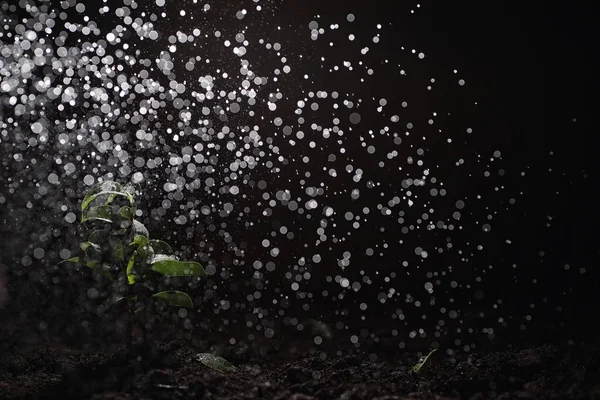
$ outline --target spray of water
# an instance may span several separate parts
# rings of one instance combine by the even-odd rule
[[[349,313],[365,321],[374,309],[381,310],[397,326],[392,333],[404,337],[438,336],[460,317],[449,292],[470,286],[452,279],[453,269],[470,257],[471,249],[457,237],[470,203],[451,181],[462,174],[464,161],[455,142],[472,134],[471,127],[454,125],[451,114],[437,103],[441,90],[459,92],[466,83],[455,70],[437,78],[423,74],[428,62],[424,52],[386,41],[386,34],[394,28],[382,23],[354,33],[360,17],[346,11],[333,20],[319,17],[282,28],[276,4],[255,0],[244,7],[196,2],[188,9],[160,0],[145,5],[129,0],[111,6],[66,0],[56,9],[46,2],[1,3],[0,64],[0,141],[7,192],[0,194],[0,204],[12,209],[11,222],[22,222],[41,209],[41,230],[18,228],[32,243],[18,258],[25,269],[37,260],[57,261],[71,256],[69,248],[52,247],[63,229],[73,233],[77,222],[77,202],[88,188],[102,180],[132,181],[142,184],[147,207],[136,216],[182,248],[183,256],[203,260],[211,277],[204,298],[223,314],[233,310],[251,315],[244,324],[272,338],[279,323],[302,331],[304,324],[325,327],[314,335],[317,345],[330,336],[332,327],[344,332]],[[352,345],[376,338],[376,333],[364,329],[350,337]],[[492,230],[491,217],[485,223],[473,217],[467,223],[480,225],[482,234]],[[243,286],[244,301],[228,299]],[[428,317],[435,323],[425,330],[420,324]],[[420,311],[424,306],[435,310],[426,316]],[[498,150],[489,158],[493,161],[502,158]]]

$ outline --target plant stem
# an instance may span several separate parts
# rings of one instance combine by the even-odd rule
[[[130,298],[128,301],[128,312],[129,316],[127,337],[128,335],[128,347],[132,349],[135,345],[136,340],[135,339],[135,301]]]

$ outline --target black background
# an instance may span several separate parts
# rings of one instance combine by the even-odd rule
[[[448,134],[456,144],[447,147],[442,138],[424,144],[441,180],[449,182],[460,200],[481,194],[487,201],[471,211],[472,220],[486,215],[486,205],[503,213],[493,225],[494,240],[481,239],[481,229],[478,225],[461,233],[461,239],[470,243],[486,242],[485,250],[468,262],[469,266],[452,278],[460,282],[472,282],[472,271],[493,264],[497,267],[484,278],[482,283],[455,295],[456,307],[464,313],[466,327],[490,326],[500,315],[509,320],[506,338],[559,339],[598,335],[586,327],[600,303],[596,294],[598,284],[597,207],[596,203],[595,132],[585,127],[591,125],[591,113],[586,110],[593,100],[591,66],[593,56],[591,12],[583,8],[583,2],[531,3],[456,1],[425,1],[417,8],[416,3],[373,1],[312,1],[269,2],[264,8],[273,10],[274,20],[262,20],[265,33],[273,29],[272,21],[286,21],[290,25],[280,33],[282,41],[307,47],[308,23],[318,13],[324,22],[345,21],[346,14],[352,12],[358,17],[353,29],[357,36],[369,38],[375,24],[382,23],[387,28],[374,56],[389,56],[390,60],[404,60],[399,45],[426,53],[426,62],[415,68],[414,60],[403,61],[419,80],[457,69],[467,82],[463,92],[449,87],[435,99],[438,106],[459,116],[445,120]],[[380,288],[373,286],[373,293],[361,289],[360,299],[350,296],[339,304],[316,299],[310,312],[304,314],[298,301],[286,314],[336,321],[335,312],[344,308],[355,310],[363,298],[372,302]],[[350,312],[345,323],[351,326],[379,326],[391,329],[397,323],[389,320],[389,308],[370,307],[366,321],[358,320],[359,312]],[[421,117],[431,110],[428,98],[419,97],[424,90],[408,83],[400,84],[383,76],[374,80],[374,86],[416,92],[408,97],[423,106]],[[502,151],[503,177],[482,178],[485,161],[495,150]],[[305,250],[283,243],[281,264],[290,263]],[[249,237],[240,225],[237,235],[249,244],[247,248],[260,250],[260,232],[253,232]],[[29,284],[25,276],[12,277],[8,267],[13,299]],[[336,273],[321,263],[321,270],[313,269],[313,288],[320,288],[319,278]],[[472,173],[456,175],[450,166],[461,156]],[[395,270],[397,259],[389,253],[380,262],[381,271]],[[0,216],[6,222],[1,233],[8,236],[14,220],[4,207]],[[10,265],[21,250],[13,248],[3,251],[3,264]],[[227,252],[217,244],[210,257],[218,266]],[[413,279],[405,282],[403,288],[409,293],[423,286],[423,280]],[[188,245],[191,251],[202,251],[179,237],[168,238],[175,245]],[[247,291],[228,294],[231,302],[244,301]],[[276,185],[293,177],[284,173],[276,178],[263,178]],[[32,307],[44,316],[44,308],[28,300],[17,307]],[[533,320],[525,331],[520,327],[526,314],[533,314]],[[472,301],[476,288],[485,294],[483,303]],[[313,48],[327,51],[327,39],[320,39]],[[466,317],[481,312],[487,314],[483,321],[470,320]],[[518,198],[517,203],[504,213],[508,197]],[[499,311],[490,309],[495,297],[503,300]],[[173,227],[160,223],[155,227],[167,235]],[[391,186],[398,181],[391,175],[380,178]],[[475,134],[466,136],[463,125],[473,126]],[[262,304],[276,295],[267,288]],[[250,264],[240,274],[248,280],[251,275]],[[354,91],[369,97],[369,86]],[[5,163],[4,178],[15,167]],[[363,115],[363,124],[370,123],[375,116]],[[351,265],[373,262],[359,257]],[[332,79],[330,86],[339,87],[345,82]],[[241,313],[231,322],[244,325]],[[391,102],[403,100],[402,93],[395,97],[387,97]],[[27,236],[16,247],[28,247]],[[155,199],[147,201],[151,208],[161,202]],[[262,227],[271,230],[270,220],[264,220]],[[178,3],[168,3],[175,10],[182,8]],[[418,242],[406,245],[410,252]],[[479,102],[477,107],[468,104],[470,100]],[[313,229],[313,225],[306,223],[305,230]],[[285,220],[286,215],[272,217]],[[461,262],[445,259],[445,263]]]

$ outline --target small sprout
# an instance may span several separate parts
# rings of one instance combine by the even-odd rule
[[[92,231],[87,240],[80,245],[81,251],[80,256],[70,258],[59,263],[73,263],[86,266],[110,280],[118,280],[117,274],[127,278],[126,290],[119,290],[111,293],[109,303],[113,306],[126,302],[130,318],[130,344],[134,344],[135,327],[147,334],[143,323],[144,313],[140,313],[153,300],[161,300],[172,306],[194,308],[193,300],[189,295],[181,291],[169,290],[156,293],[152,281],[157,273],[169,277],[206,277],[207,275],[201,264],[191,261],[181,261],[175,256],[172,248],[164,241],[151,239],[147,228],[140,222],[133,218],[136,208],[135,196],[141,194],[140,190],[132,185],[124,185],[110,181],[97,184],[86,194],[81,207],[83,224],[104,227]],[[196,356],[198,361],[213,369],[222,372],[236,372],[237,368],[222,358],[208,353],[201,353]],[[168,389],[183,389],[184,387],[169,385],[156,386]],[[129,205],[118,204],[118,199],[127,200]],[[139,312],[139,318],[134,318]]]
[[[226,360],[221,357],[208,353],[200,353],[196,355],[196,360],[199,361],[210,368],[220,372],[236,372],[237,368]]]
[[[431,366],[432,360],[431,362],[431,357],[433,353],[437,351],[437,349],[432,349],[426,356],[422,356],[416,364],[412,367],[411,372],[411,376],[424,376],[428,371]]]
[[[170,277],[203,277],[207,275],[200,263],[189,261],[181,261],[175,256],[172,248],[165,242],[158,240],[151,240],[148,230],[141,222],[134,219],[136,207],[136,195],[140,195],[141,191],[133,185],[123,185],[110,181],[98,183],[86,194],[81,206],[82,224],[93,227],[103,227],[90,232],[88,240],[80,244],[81,251],[80,255],[58,263],[74,263],[91,268],[96,273],[114,282],[126,277],[127,284],[125,289],[114,284],[115,292],[110,295],[110,305],[127,302],[127,309],[131,316],[146,308],[152,300],[161,300],[172,306],[193,308],[193,301],[188,294],[173,289],[156,293],[152,281],[156,277],[156,273]],[[130,329],[134,337],[134,325],[138,321],[132,318]],[[139,323],[142,334],[146,334],[143,322]]]

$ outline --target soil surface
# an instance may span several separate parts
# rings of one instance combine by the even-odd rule
[[[426,377],[413,378],[409,373],[415,354],[405,355],[399,348],[397,356],[389,352],[375,360],[357,355],[329,355],[313,351],[293,358],[281,351],[267,354],[243,343],[221,347],[202,342],[178,339],[155,347],[154,354],[133,353],[123,349],[110,353],[84,351],[57,344],[26,348],[13,345],[0,352],[0,399],[289,399],[303,400],[312,399],[482,399],[486,398],[511,399],[600,399],[600,346],[557,345],[549,344],[522,349],[464,353],[452,357],[439,350]],[[208,368],[194,358],[200,352],[211,352],[223,356],[239,368],[237,373],[221,373]]]

